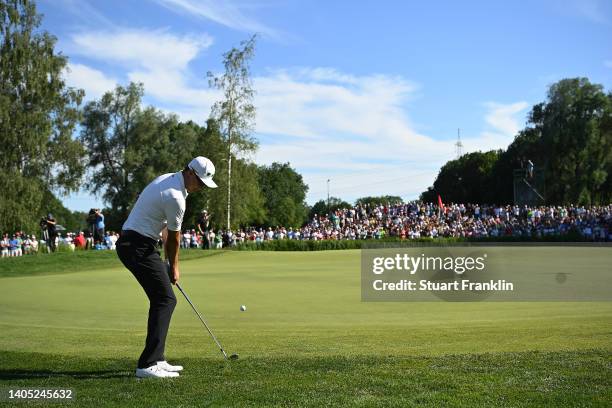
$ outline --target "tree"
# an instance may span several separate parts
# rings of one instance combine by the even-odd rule
[[[546,162],[542,164],[545,170],[547,201],[551,203],[574,203],[587,204],[608,203],[612,193],[606,187],[610,166],[612,146],[612,137],[606,127],[612,112],[611,96],[604,94],[603,86],[590,83],[587,78],[573,78],[561,80],[550,87],[546,102],[534,106],[529,116],[529,126],[539,137],[539,147]]]
[[[393,196],[388,195],[384,196],[369,196],[360,198],[356,200],[355,205],[382,205],[380,204],[388,205],[392,205],[404,203],[403,202],[402,198],[398,196]]]
[[[559,81],[549,88],[546,101],[535,105],[530,112],[527,127],[520,131],[506,151],[484,153],[465,155],[457,160],[450,161],[443,166],[432,188],[422,194],[422,200],[434,201],[439,192],[447,201],[473,201],[495,203],[508,203],[513,201],[513,170],[524,167],[529,159],[540,169],[544,171],[546,202],[550,204],[608,204],[612,199],[612,93],[605,93],[602,85],[590,83],[587,78],[571,78]]]
[[[487,187],[490,197],[493,197],[497,203],[513,203],[515,199],[514,194],[514,169],[525,169],[529,159],[543,168],[546,164],[547,160],[541,148],[540,137],[539,132],[532,128],[525,128],[519,132],[512,143],[508,146],[507,150],[502,152],[493,167],[491,177],[494,181]]]
[[[191,121],[184,123],[179,122],[175,115],[166,115],[151,107],[142,108],[141,101],[144,90],[141,84],[130,83],[126,88],[119,86],[112,92],[105,93],[101,99],[88,103],[84,110],[81,138],[89,153],[89,165],[92,169],[87,185],[92,192],[101,194],[108,206],[104,211],[109,229],[119,229],[125,220],[140,191],[158,175],[182,170],[195,156],[207,156],[216,166],[215,180],[220,186],[227,182],[225,153],[227,148],[215,119],[209,119],[206,128]],[[234,180],[237,188],[231,210],[238,226],[253,222],[257,223],[263,220],[263,201],[257,183],[256,166],[234,156]],[[226,197],[220,189],[204,189],[196,194],[188,195],[183,225],[187,228],[192,228],[201,210],[206,209],[211,213],[213,225],[218,226],[226,215]]]
[[[175,115],[166,115],[151,107],[141,108],[141,99],[144,92],[142,84],[131,83],[126,87],[117,86],[113,92],[107,92],[101,99],[90,102],[85,106],[80,138],[87,149],[89,157],[88,165],[92,169],[86,184],[91,191],[102,196],[110,206],[106,210],[109,228],[119,229],[125,220],[142,189],[156,177],[162,174],[181,170],[193,157],[198,136],[197,130],[194,126],[179,123]]]
[[[205,127],[201,127],[193,122],[188,122],[197,134],[195,150],[197,155],[202,155],[210,159],[215,165],[216,173],[214,178],[218,186],[222,186],[225,181],[222,180],[224,172],[223,161],[225,154],[223,139],[220,133],[218,125],[214,119],[209,118]],[[184,218],[184,224],[195,227],[195,223],[202,210],[207,210],[211,217],[211,223],[216,229],[225,219],[226,204],[225,195],[222,194],[223,188],[211,189],[205,188],[197,194],[189,195],[187,199],[187,206]]]
[[[235,158],[234,184],[237,188],[234,190],[231,210],[233,222],[236,226],[262,225],[265,221],[266,212],[265,209],[265,199],[260,188],[258,176],[258,167],[256,164],[243,159]]]
[[[327,200],[319,200],[310,208],[309,213],[309,219],[313,219],[315,215],[326,215],[330,214],[335,211],[342,208],[352,208],[351,204],[339,198],[335,197],[330,197],[329,202],[329,207]]]
[[[257,225],[263,223],[265,214],[263,206],[263,197],[259,188],[257,166],[253,163],[233,156],[233,169],[232,176],[234,188],[231,204],[232,222],[233,226],[248,225]],[[195,129],[197,135],[194,156],[203,155],[207,157],[215,164],[216,172],[214,179],[219,186],[226,186],[228,177],[226,153],[227,149],[217,121],[209,117],[205,128],[191,122],[188,124]],[[190,226],[194,226],[197,218],[202,210],[207,209],[211,218],[211,227],[216,229],[226,224],[227,216],[227,190],[222,188],[214,189],[205,189],[199,193],[188,196],[184,224]]]
[[[54,50],[56,38],[47,32],[39,30],[42,17],[37,12],[33,2],[26,0],[13,0],[0,2],[0,132],[2,139],[0,146],[0,189],[3,195],[0,205],[0,228],[7,230],[38,228],[38,215],[45,206],[44,191],[48,189],[64,193],[77,190],[84,170],[82,161],[83,149],[71,136],[79,117],[79,105],[83,96],[83,91],[67,87],[62,76],[67,63],[67,58]]]
[[[493,178],[499,181],[492,188],[496,195],[503,198],[503,202],[513,202],[512,182],[514,169],[523,168],[528,159],[535,164],[537,169],[544,170],[546,202],[553,204],[601,204],[610,202],[612,191],[610,187],[610,172],[612,165],[612,135],[610,131],[610,123],[612,115],[612,98],[604,93],[601,85],[592,84],[585,78],[563,79],[552,85],[549,89],[546,101],[535,105],[530,112],[527,127],[520,131],[508,148],[500,157],[493,170]]]
[[[260,166],[258,173],[259,184],[264,198],[264,205],[266,212],[266,218],[265,222],[266,226],[277,226],[298,227],[302,225],[306,219],[307,209],[305,202],[305,196],[309,187],[304,183],[301,175],[291,168],[289,163],[278,163],[274,162],[269,166]]]
[[[606,164],[606,182],[602,186],[599,192],[594,196],[594,201],[603,204],[612,202],[612,149],[609,149],[605,158]],[[601,138],[609,144],[612,143],[612,114],[607,114],[602,118],[600,126]],[[608,106],[612,106],[612,92],[607,93],[608,102]]]
[[[89,102],[84,109],[84,118],[80,137],[88,152],[88,165],[92,170],[85,185],[94,193],[98,194],[102,193],[103,200],[111,204],[108,212],[116,212],[119,219],[126,219],[129,212],[129,207],[142,187],[134,183],[134,174],[146,156],[140,151],[148,141],[141,132],[139,141],[135,131],[137,120],[141,111],[141,100],[144,90],[142,84],[131,83],[127,88],[117,86],[113,92],[107,92],[98,100]]]
[[[249,62],[254,55],[256,36],[254,35],[248,40],[241,42],[241,48],[233,48],[222,56],[225,70],[224,74],[216,76],[208,71],[209,85],[222,91],[224,96],[223,100],[214,104],[211,115],[219,124],[227,149],[226,155],[227,159],[227,229],[231,228],[232,161],[234,157],[255,151],[257,147],[257,141],[250,136],[254,123],[256,109],[253,103],[254,90],[251,83]]]
[[[498,198],[492,192],[492,186],[496,183],[492,177],[492,171],[501,153],[501,149],[497,151],[477,152],[468,153],[463,155],[458,159],[449,161],[441,168],[432,188],[421,195],[421,200],[429,202],[436,202],[438,193],[445,202],[499,203]]]

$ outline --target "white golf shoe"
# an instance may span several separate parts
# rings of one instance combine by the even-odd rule
[[[166,378],[179,377],[178,372],[173,372],[167,371],[161,368],[157,365],[154,365],[147,368],[136,368],[136,377],[143,378]]]
[[[183,366],[177,365],[172,365],[170,364],[166,361],[158,361],[157,366],[163,370],[170,372],[179,372],[183,370]]]

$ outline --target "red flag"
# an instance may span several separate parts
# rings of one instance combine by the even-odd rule
[[[444,211],[444,215],[445,214],[447,213],[447,209],[444,205],[442,201],[441,197],[438,193],[438,203],[439,209]]]

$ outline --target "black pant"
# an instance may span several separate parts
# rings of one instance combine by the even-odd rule
[[[50,232],[49,235],[48,245],[52,253],[56,251],[56,243],[57,233],[55,232]]]
[[[176,300],[168,273],[166,265],[162,260],[155,240],[141,235],[133,231],[122,231],[121,235],[116,244],[116,250],[121,261],[132,273],[143,288],[150,301],[146,343],[138,362],[138,368],[146,368],[154,365],[159,361],[165,360],[164,353],[166,338],[172,314],[176,304]]]
[[[104,243],[105,233],[105,229],[103,228],[100,229],[96,228],[95,231],[95,235],[94,233],[95,239],[93,240],[100,242],[100,243]]]

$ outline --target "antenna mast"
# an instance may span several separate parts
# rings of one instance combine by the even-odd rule
[[[460,138],[460,130],[458,127],[457,132],[457,142],[455,143],[456,153],[456,159],[459,159],[463,154],[463,145]]]

